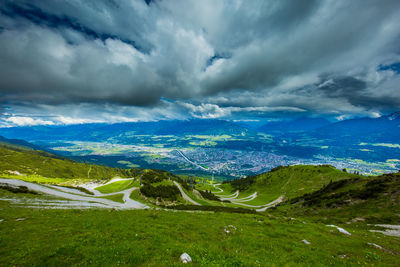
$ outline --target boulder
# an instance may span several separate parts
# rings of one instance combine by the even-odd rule
[[[190,256],[186,253],[184,253],[180,256],[180,261],[181,259],[182,263],[185,263],[192,262],[192,260]]]

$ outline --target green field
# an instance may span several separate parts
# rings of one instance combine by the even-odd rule
[[[118,181],[105,185],[97,187],[95,189],[100,192],[104,194],[111,193],[113,193],[121,191],[128,189],[132,187],[138,187],[139,185],[139,181],[137,180],[121,180],[123,181]]]
[[[397,266],[400,244],[398,237],[388,236],[370,230],[385,231],[379,224],[400,225],[400,173],[371,177],[347,173],[328,165],[316,166],[300,165],[276,168],[267,173],[218,184],[202,177],[196,177],[195,191],[189,186],[190,177],[184,176],[179,177],[163,170],[123,170],[108,168],[109,171],[141,178],[127,180],[109,180],[108,184],[96,188],[99,192],[110,195],[95,197],[108,199],[115,202],[110,208],[70,209],[57,205],[63,201],[68,205],[68,200],[35,193],[26,188],[1,185],[0,192],[0,266],[45,266],[94,265],[175,266],[180,265],[179,256],[185,252],[192,256],[194,266]],[[52,156],[13,150],[7,153],[12,160],[2,165],[4,174],[7,169],[22,171],[38,160],[45,161],[55,160],[53,170],[59,165],[65,172],[69,169],[74,173],[88,168],[101,170],[101,166],[65,162]],[[44,177],[44,171],[39,174],[7,174],[5,178],[15,178],[37,183],[65,185],[84,187],[87,182],[104,183],[105,179]],[[130,198],[148,206],[148,210],[123,210],[124,201],[122,192],[131,188],[138,188],[130,193]],[[283,201],[262,212],[256,212],[256,208],[275,200],[281,196]],[[352,235],[343,234],[333,227],[326,226],[332,223],[343,228]],[[26,165],[18,159],[30,157]],[[194,205],[187,197],[201,205]],[[72,188],[57,188],[57,190],[67,190]],[[220,201],[215,196],[229,200]],[[183,193],[178,190],[177,182]]]
[[[195,266],[257,266],[272,265],[321,266],[365,265],[395,266],[398,259],[397,255],[376,248],[367,243],[375,243],[392,251],[400,251],[398,239],[389,237],[382,238],[381,234],[371,233],[358,225],[344,225],[345,229],[351,232],[352,236],[343,235],[336,230],[322,224],[299,218],[293,219],[282,216],[250,215],[241,215],[225,213],[195,213],[148,210],[117,211],[99,210],[46,210],[19,208],[12,208],[7,202],[1,201],[0,206],[1,227],[0,232],[2,266],[25,265],[45,266],[54,265],[124,265],[147,266],[172,266],[179,265],[179,256],[186,251],[192,258]],[[312,244],[307,245],[302,242],[303,238]]]

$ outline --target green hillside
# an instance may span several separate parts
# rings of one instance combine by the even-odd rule
[[[369,223],[384,223],[399,224],[400,220],[400,173],[394,173],[392,174],[386,174],[366,180],[366,179],[355,178],[342,180],[330,183],[319,190],[297,197],[290,199],[278,207],[277,211],[292,216],[304,215],[316,219],[326,220],[326,217],[338,222],[361,221]]]
[[[130,171],[128,170],[113,168],[102,166],[75,162],[43,151],[27,149],[13,145],[11,146],[2,142],[0,146],[0,174],[2,175],[21,176],[19,177],[34,175],[49,178],[75,179],[79,178],[90,179],[108,179],[117,176],[125,177],[130,175]]]
[[[26,174],[52,175],[51,170],[57,173],[52,177],[72,178],[87,174],[89,169],[98,169],[98,174],[123,176],[127,172],[136,178],[123,179],[117,178],[98,185],[95,189],[104,194],[95,197],[124,205],[127,196],[148,206],[148,210],[122,210],[111,208],[99,208],[83,209],[60,206],[65,199],[34,192],[24,187],[10,187],[3,184],[0,188],[0,255],[4,266],[23,265],[81,265],[180,266],[179,256],[186,251],[191,257],[195,266],[379,266],[395,266],[400,252],[400,244],[397,237],[382,235],[386,230],[377,224],[400,224],[400,174],[389,174],[376,177],[365,177],[344,172],[329,166],[302,166],[280,167],[267,173],[221,184],[198,182],[193,189],[183,178],[161,170],[122,170],[73,162],[40,151],[12,149],[1,147],[1,171],[13,170]],[[284,202],[263,211],[256,211],[258,207],[274,200],[284,194]],[[334,228],[331,223],[343,228],[350,234],[344,234]],[[84,186],[89,180],[82,179],[80,186]],[[69,169],[75,176],[67,175]],[[179,188],[185,193],[185,198]]]
[[[278,167],[266,173],[255,176],[250,176],[246,178],[230,181],[225,183],[225,189],[229,189],[231,193],[239,190],[239,197],[244,197],[257,191],[258,197],[250,203],[257,206],[274,200],[281,196],[286,198],[291,198],[315,191],[332,181],[336,181],[344,179],[353,178],[368,179],[365,177],[341,171],[329,165],[311,166],[313,165],[298,165],[296,166]]]
[[[1,221],[0,236],[0,247],[1,265],[6,266],[115,266],[119,265],[130,266],[181,266],[179,258],[184,251],[191,256],[194,266],[373,266],[396,266],[400,245],[395,237],[388,237],[360,228],[344,226],[353,236],[347,236],[324,224],[312,222],[299,217],[293,218],[278,215],[217,213],[203,212],[190,213],[159,210],[139,210],[111,211],[102,209],[80,210],[40,209],[16,208],[4,201],[0,201],[0,217]],[[372,243],[385,248],[378,250]],[[302,239],[311,243],[306,245]],[[391,252],[384,251],[389,247]]]

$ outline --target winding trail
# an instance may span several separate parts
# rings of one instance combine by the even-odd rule
[[[82,201],[82,206],[87,205],[88,202],[93,202],[102,204],[109,208],[124,209],[145,209],[149,207],[134,200],[130,199],[130,194],[138,188],[130,188],[126,190],[118,192],[106,194],[102,194],[96,190],[92,189],[87,189],[93,192],[96,197],[85,193],[75,189],[67,188],[60,186],[46,186],[15,179],[8,179],[0,178],[0,183],[3,183],[15,186],[24,186],[33,191],[39,192],[54,196],[77,201]],[[123,194],[124,203],[118,203],[108,199],[98,198],[99,197],[114,195],[116,194]]]
[[[178,188],[183,198],[193,204],[199,206],[200,206],[202,205],[198,203],[191,199],[183,190],[180,185],[180,184],[175,181],[172,182],[178,187]]]
[[[256,192],[246,197],[238,199],[234,199],[234,202],[246,202],[250,201],[254,199],[258,196],[258,193]]]
[[[261,212],[265,211],[270,208],[275,206],[283,201],[284,197],[283,195],[281,196],[277,199],[269,203],[264,207],[259,209],[256,209],[257,212]]]
[[[238,205],[239,205],[251,208],[259,208],[255,211],[262,212],[268,209],[269,208],[273,207],[282,202],[284,198],[284,194],[277,199],[269,203],[261,205],[251,205],[239,202],[230,201],[232,202],[231,203]]]
[[[220,191],[216,192],[212,192],[213,194],[220,193],[224,192],[223,189],[222,189],[216,186],[220,185],[222,184],[213,184],[212,186],[216,189]]]
[[[229,195],[218,195],[218,197],[222,200],[231,200],[237,198],[239,195],[239,190],[234,193],[235,194]]]

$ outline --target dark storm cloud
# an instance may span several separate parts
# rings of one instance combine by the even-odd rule
[[[95,39],[99,39],[103,41],[110,39],[117,39],[122,41],[135,47],[135,48],[144,52],[147,52],[147,49],[139,47],[133,40],[124,39],[120,37],[110,33],[98,32],[81,24],[70,17],[66,15],[60,16],[45,12],[41,9],[31,4],[18,4],[13,2],[9,2],[4,4],[0,9],[0,13],[6,16],[10,17],[14,19],[24,19],[35,24],[52,28],[69,28],[73,30],[77,31],[90,38]]]
[[[91,107],[107,104],[121,106],[150,106],[159,117],[159,106],[169,111],[170,116],[186,112],[197,117],[224,117],[239,113],[260,116],[282,112],[317,113],[321,114],[366,113],[400,108],[399,75],[397,64],[400,60],[398,44],[400,37],[400,2],[395,0],[315,1],[240,1],[185,1],[181,0],[167,1],[82,1],[78,0],[64,1],[45,0],[36,2],[21,0],[0,3],[0,94],[3,103],[26,103],[54,105],[78,105],[91,102]],[[136,109],[132,108],[133,115],[141,113]]]

